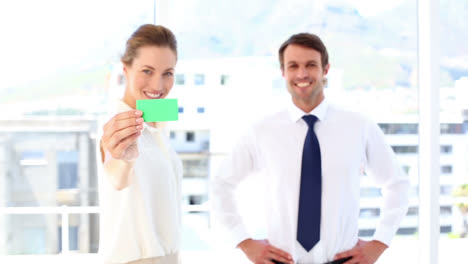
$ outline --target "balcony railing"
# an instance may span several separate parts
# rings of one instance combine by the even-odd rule
[[[62,228],[61,237],[61,254],[70,254],[69,235],[69,218],[70,214],[99,214],[100,210],[98,206],[70,206],[62,205],[64,206],[48,207],[0,207],[0,218],[4,215],[61,215],[61,224]],[[204,204],[196,205],[185,205],[181,208],[184,213],[195,212],[208,212],[209,208],[208,204]]]

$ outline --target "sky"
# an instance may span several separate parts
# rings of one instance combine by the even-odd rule
[[[95,1],[91,0],[73,1],[47,0],[20,0],[18,1],[1,1],[0,6],[0,26],[2,38],[0,49],[2,80],[0,90],[4,87],[38,79],[45,75],[52,75],[60,68],[67,67],[88,55],[90,50],[97,49],[105,43],[108,36],[118,34],[118,30],[124,29],[121,35],[128,35],[128,23],[126,19],[129,15],[142,14],[153,15],[153,0],[140,0],[136,1],[122,0],[103,0]],[[374,16],[385,10],[398,6],[404,0],[386,1],[360,0],[349,1],[355,5],[361,15],[366,16]],[[190,12],[197,0],[173,0],[177,12]],[[265,0],[249,1],[249,5],[255,4],[260,5],[265,4]],[[326,2],[325,0],[309,2],[318,7]],[[177,26],[182,26],[183,18],[177,21]],[[293,2],[305,2],[299,0]]]
[[[135,24],[132,20],[152,22],[153,16],[153,0],[130,1],[92,0],[69,1],[47,0],[36,1],[32,0],[20,0],[18,1],[1,1],[0,6],[0,29],[2,41],[0,43],[0,57],[2,61],[0,68],[2,78],[0,89],[13,85],[41,79],[45,76],[52,75],[61,69],[73,67],[92,67],[92,65],[83,65],[82,61],[89,61],[102,64],[104,58],[99,57],[94,60],[90,56],[103,55],[110,49],[116,53],[124,48],[125,39],[135,30]]]

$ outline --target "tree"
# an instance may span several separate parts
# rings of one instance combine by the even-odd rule
[[[460,235],[461,238],[467,237],[468,233],[468,204],[465,199],[460,201],[460,202],[456,203],[456,205],[460,210],[462,215],[463,221],[463,229]],[[468,184],[463,184],[456,188],[452,195],[455,197],[464,198],[468,198]]]

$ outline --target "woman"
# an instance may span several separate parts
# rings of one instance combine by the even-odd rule
[[[100,200],[100,253],[106,263],[145,263],[170,264],[179,263],[180,235],[182,163],[170,146],[161,124],[143,122],[141,111],[135,110],[136,100],[165,98],[173,87],[174,81],[174,69],[177,59],[177,44],[173,33],[167,28],[148,24],[142,26],[128,39],[125,52],[121,59],[124,73],[127,82],[123,98],[116,103],[112,117],[103,127],[103,134],[100,141],[100,149],[103,172],[99,182]]]

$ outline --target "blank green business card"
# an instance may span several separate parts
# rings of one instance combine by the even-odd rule
[[[143,111],[143,118],[145,122],[149,122],[172,121],[178,121],[178,103],[177,99],[149,99],[145,100],[136,100],[136,109]]]

